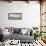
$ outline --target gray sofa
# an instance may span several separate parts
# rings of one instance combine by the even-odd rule
[[[16,39],[14,40],[20,40],[21,43],[29,43],[34,41],[34,37],[32,36],[32,31],[30,31],[31,36],[30,34],[29,36],[28,33],[27,33],[23,35],[21,32],[21,30],[22,28],[16,28],[11,27],[10,26],[9,31],[11,34],[9,36],[5,37],[5,39],[9,39],[10,37],[10,40]],[[25,29],[27,28],[23,28],[24,29]]]

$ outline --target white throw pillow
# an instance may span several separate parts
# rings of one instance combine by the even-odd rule
[[[30,28],[27,28],[26,36],[27,34],[30,35]]]
[[[21,29],[21,33],[24,35],[27,31],[27,29]]]

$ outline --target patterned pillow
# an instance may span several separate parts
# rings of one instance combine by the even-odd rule
[[[19,28],[14,28],[14,33],[20,33],[21,29]]]

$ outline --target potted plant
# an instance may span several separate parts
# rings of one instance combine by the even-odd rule
[[[32,27],[35,32],[34,33],[34,39],[35,41],[38,36],[39,30],[38,32],[38,27]]]
[[[43,33],[38,31],[39,28],[37,27],[32,27],[35,32],[34,35],[34,39],[35,41],[38,37],[41,38],[42,34]]]

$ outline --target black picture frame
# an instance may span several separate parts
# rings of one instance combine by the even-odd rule
[[[8,20],[22,20],[22,13],[8,13]]]

